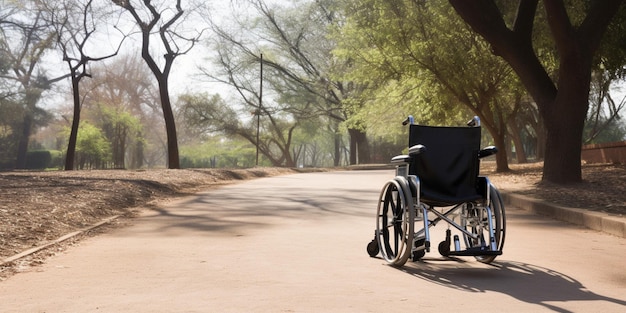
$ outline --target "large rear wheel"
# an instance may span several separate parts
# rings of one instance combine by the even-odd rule
[[[405,181],[399,179],[395,179],[386,183],[380,195],[377,212],[377,226],[376,230],[378,245],[382,257],[393,266],[401,266],[405,264],[410,254],[411,246],[409,238],[412,238],[412,225],[409,206],[411,205],[411,194],[407,194],[408,186]]]
[[[490,224],[493,229],[495,244],[497,251],[502,251],[504,243],[505,235],[506,223],[504,207],[501,196],[498,191],[493,185],[489,184],[490,194],[490,203],[483,205],[475,205],[471,203],[466,204],[462,211],[461,218],[461,222],[466,230],[476,235],[476,239],[464,234],[464,242],[469,249],[473,248],[490,247],[491,235],[489,231]],[[488,255],[479,255],[474,257],[480,262],[489,264],[498,256],[495,254],[490,254]],[[491,218],[489,215],[487,211],[487,207],[491,208]]]

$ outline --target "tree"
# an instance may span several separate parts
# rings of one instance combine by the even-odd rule
[[[331,29],[342,23],[333,1],[323,0],[310,1],[305,3],[292,1],[288,4],[271,6],[264,0],[246,0],[255,14],[253,20],[235,19],[238,23],[235,27],[240,33],[224,30],[227,28],[215,26],[214,30],[220,41],[218,48],[223,50],[221,60],[227,53],[246,62],[241,64],[258,64],[262,61],[269,74],[265,78],[283,106],[293,106],[284,110],[299,114],[303,119],[316,119],[321,116],[325,117],[329,126],[334,129],[333,136],[335,141],[334,164],[340,165],[340,123],[347,127],[350,138],[350,163],[369,163],[369,152],[365,126],[357,121],[346,123],[351,117],[352,110],[346,108],[346,103],[352,99],[352,104],[356,105],[361,86],[357,84],[339,79],[334,74],[344,66],[331,54],[336,42],[329,36]],[[204,71],[208,76],[231,85],[227,74],[220,78],[215,73]],[[231,70],[236,70],[241,65],[237,63]]]
[[[15,152],[17,148],[17,144],[19,141],[19,136],[20,118],[22,114],[23,108],[19,103],[10,98],[4,96],[0,98],[0,168],[4,169],[9,168],[14,168],[15,164]]]
[[[353,61],[353,66],[346,74],[370,85],[374,96],[370,102],[375,108],[365,108],[360,111],[375,110],[378,119],[381,111],[397,112],[398,102],[404,101],[420,123],[457,123],[475,115],[480,116],[483,127],[487,129],[502,152],[496,155],[497,171],[509,171],[506,150],[507,142],[506,137],[510,127],[509,121],[519,109],[523,93],[515,76],[505,62],[489,53],[489,47],[485,42],[473,36],[471,31],[459,17],[449,10],[449,5],[439,2],[418,3],[407,0],[372,0],[368,1],[346,1],[345,13],[348,19],[342,27],[341,44],[335,53]],[[397,115],[396,120],[402,119]]]
[[[0,168],[8,168],[14,166],[14,151],[16,151],[16,146],[17,138],[14,139],[14,121],[18,119],[14,115],[20,110],[19,105],[16,104],[13,98],[13,95],[10,89],[10,85],[6,83],[6,80],[2,79],[0,84]],[[0,50],[0,75],[5,76],[10,68],[10,59],[3,50]],[[0,32],[4,33],[4,23],[10,23],[8,19],[14,13],[12,9],[8,9],[0,8]],[[4,42],[6,35],[0,36],[0,46],[7,46]]]
[[[589,144],[597,144],[602,143],[617,142],[626,140],[626,125],[623,120],[613,119],[609,121],[602,117],[596,121],[603,124],[602,130],[595,129],[593,128],[594,124],[592,123],[587,124],[584,130],[585,138],[590,138],[584,143]]]
[[[98,35],[96,28],[100,22],[99,18],[103,12],[104,8],[93,8],[93,0],[89,0],[84,4],[69,0],[63,1],[52,1],[48,7],[51,22],[56,31],[57,44],[61,51],[63,59],[67,64],[69,69],[73,96],[73,113],[72,124],[67,147],[65,163],[65,170],[74,170],[74,159],[82,105],[80,90],[80,81],[86,77],[92,77],[87,68],[90,62],[101,61],[117,55],[125,38],[123,35],[116,49],[107,55],[91,57],[88,50],[102,50],[102,45],[88,45]]]
[[[184,95],[180,97],[181,105],[181,113],[188,126],[200,129],[204,133],[221,133],[232,136],[234,135],[242,137],[251,143],[257,146],[256,128],[255,121],[251,119],[245,120],[240,118],[241,112],[236,111],[217,95],[211,96],[204,94]],[[272,113],[270,107],[265,106],[253,114],[263,114],[263,123],[260,127],[265,131],[259,136],[258,151],[269,160],[273,166],[280,166],[295,167],[297,158],[292,153],[293,135],[299,124],[291,122],[281,114]],[[241,93],[250,92],[240,89]]]
[[[507,24],[501,11],[493,0],[449,0],[456,11],[468,24],[490,44],[495,54],[500,56],[510,64],[538,106],[547,133],[543,179],[560,184],[578,182],[582,180],[580,156],[584,124],[587,114],[591,75],[596,53],[611,20],[619,10],[624,0],[587,1],[571,2],[579,5],[574,8],[566,6],[565,1],[555,0],[544,0],[543,4],[549,29],[558,54],[558,71],[554,80],[538,56],[533,43],[533,32],[538,9],[538,0],[520,0],[517,12],[512,23]],[[586,13],[578,20],[572,19],[574,9],[578,9]]]
[[[585,144],[593,142],[601,133],[617,126],[617,122],[621,119],[620,112],[626,105],[626,96],[617,102],[611,94],[611,86],[614,81],[619,79],[614,78],[609,71],[600,72],[596,71],[592,77],[590,103],[590,107],[586,122],[585,121],[584,142]]]
[[[18,141],[16,155],[16,167],[21,169],[26,167],[26,156],[32,132],[40,121],[37,117],[41,117],[43,112],[37,105],[44,91],[48,89],[54,83],[65,78],[66,76],[51,78],[47,77],[41,63],[45,53],[52,47],[54,35],[50,28],[50,24],[44,19],[44,10],[38,3],[34,2],[19,3],[20,7],[16,9],[17,13],[5,18],[0,33],[0,54],[5,62],[5,66],[9,68],[7,74],[0,74],[0,78],[11,81],[11,88],[16,88],[17,92],[12,93],[17,103],[21,103],[23,107],[20,128],[16,135]]]
[[[100,129],[88,122],[86,122],[80,125],[81,129],[77,141],[77,165],[79,169],[83,169],[106,168],[111,158],[111,151],[110,144],[103,135]]]
[[[92,68],[93,76],[81,84],[81,89],[85,91],[82,107],[85,113],[84,119],[103,129],[107,129],[107,125],[120,124],[112,120],[119,120],[122,124],[131,126],[126,133],[125,139],[121,140],[114,132],[105,132],[106,137],[110,140],[118,162],[117,167],[139,168],[145,166],[152,167],[167,162],[167,155],[163,153],[167,148],[165,129],[159,102],[158,88],[151,78],[151,73],[139,55],[123,55],[108,63],[102,63]]]
[[[140,141],[141,139],[141,126],[137,117],[133,116],[129,112],[119,108],[101,107],[102,113],[101,127],[103,134],[110,142],[113,167],[118,168],[126,168],[125,161],[129,144],[133,139]]]
[[[182,8],[181,0],[176,0],[174,7],[163,5],[158,5],[149,0],[143,0],[138,4],[131,0],[111,0],[117,5],[123,8],[129,13],[140,30],[142,38],[142,57],[148,66],[158,82],[160,99],[165,123],[167,138],[168,168],[173,169],[180,168],[176,126],[170,98],[169,79],[173,64],[176,58],[189,52],[199,39],[201,32],[190,37],[186,37],[184,33],[176,30],[185,20],[185,12]],[[153,56],[154,52],[151,39],[156,35],[160,39],[160,48],[164,50],[163,59],[164,63],[160,66]]]

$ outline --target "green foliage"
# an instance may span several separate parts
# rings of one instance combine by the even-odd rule
[[[83,169],[102,168],[106,168],[112,157],[111,147],[110,143],[103,134],[102,130],[98,128],[89,122],[86,121],[80,124],[77,140],[76,151],[76,157],[78,168]],[[69,137],[69,128],[65,130]]]
[[[102,120],[102,128],[112,137],[115,135],[126,135],[130,132],[135,133],[140,132],[142,128],[139,118],[133,115],[129,112],[118,108],[103,106],[101,106]]]
[[[185,122],[183,127],[192,136],[207,132],[221,132],[230,135],[236,134],[237,130],[240,125],[237,112],[222,99],[218,94],[212,95],[203,93],[197,94],[185,94],[179,97],[179,108],[180,114]]]
[[[611,79],[622,79],[626,78],[626,5],[622,4],[619,10],[609,25],[606,33],[603,37],[601,46],[596,56],[595,60],[598,68],[606,71]]]
[[[281,2],[258,0],[241,1],[251,8],[243,13],[226,26],[216,27],[217,43],[213,48],[220,55],[216,60],[217,70],[204,70],[208,76],[231,87],[241,97],[236,105],[247,106],[239,118],[246,120],[245,111],[262,113],[260,150],[275,164],[293,166],[295,159],[303,148],[292,142],[292,136],[299,132],[301,125],[310,121],[317,122],[323,120],[325,126],[333,127],[331,139],[335,136],[339,124],[345,121],[344,127],[361,132],[365,132],[366,126],[358,117],[349,115],[363,103],[358,97],[363,87],[333,73],[342,71],[348,62],[337,58],[331,53],[336,41],[328,36],[330,30],[343,22],[343,17],[337,9],[338,3],[330,0],[310,1],[285,1]],[[261,98],[259,91],[259,63],[263,63],[263,105],[259,105]],[[363,139],[359,147],[367,146],[367,142]],[[334,154],[339,160],[339,148]],[[355,156],[357,151],[349,151]],[[250,137],[239,132],[241,136]]]
[[[514,101],[521,93],[519,82],[506,63],[492,53],[489,45],[475,35],[451,8],[447,2],[439,1],[419,2],[404,0],[347,0],[344,8],[347,16],[346,22],[337,34],[340,43],[335,51],[337,56],[351,60],[353,66],[344,74],[351,79],[369,83],[367,102],[355,115],[367,124],[370,131],[379,136],[396,136],[400,131],[399,127],[388,126],[410,114],[415,116],[417,122],[426,124],[459,125],[474,115],[479,115],[488,126],[490,131],[503,133],[507,125],[502,119],[514,111]]]
[[[113,166],[116,168],[126,168],[125,163],[125,159],[129,146],[133,146],[131,141],[140,141],[143,139],[140,135],[143,128],[139,118],[126,111],[119,108],[100,106],[101,112],[101,128],[103,131],[105,136],[111,144]]]
[[[249,118],[245,118],[246,108],[254,108],[245,106],[239,113],[217,95],[211,96],[207,94],[181,95],[179,106],[180,114],[183,119],[188,134],[209,135],[222,134],[232,138],[243,138],[253,145],[257,144],[257,117],[260,113],[260,121],[258,146],[260,153],[270,160],[273,166],[292,166],[293,158],[291,151],[294,131],[298,128],[299,122],[294,120],[293,115],[282,112],[274,112],[264,106],[262,110],[247,111]]]
[[[48,164],[48,168],[57,169],[62,169],[64,166],[65,157],[63,151],[55,150],[48,150],[50,153],[51,157],[51,161],[49,165]]]
[[[626,140],[626,124],[623,120],[617,119],[613,119],[610,121],[602,120],[601,123],[606,124],[598,133],[594,133],[597,131],[592,127],[593,123],[589,122],[585,124],[583,139],[585,143],[590,144],[595,144],[613,142],[617,142]]]
[[[295,130],[293,136],[293,153],[296,160],[296,166],[311,167],[332,167],[334,164],[333,153],[334,155],[334,130],[329,126],[323,124],[328,122],[321,118],[317,120],[310,119],[303,122],[298,129]]]
[[[372,150],[372,154],[371,159],[372,163],[381,164],[386,164],[390,162],[391,158],[400,154],[404,153],[408,153],[408,134],[404,134],[401,136],[397,136],[394,141],[384,138],[374,138],[370,140]],[[408,132],[407,128],[403,129]]]
[[[30,111],[33,118],[32,123],[33,129],[47,125],[52,118],[50,113],[40,108],[32,108],[30,110],[23,105],[19,96],[14,97],[9,96],[5,98],[0,98],[0,163],[6,165],[0,167],[5,167],[11,164],[10,167],[14,166],[18,144],[22,138],[24,119],[27,111]]]
[[[220,137],[208,137],[202,142],[189,145],[181,146],[181,167],[186,168],[237,168],[241,167],[246,168],[255,166],[255,150],[254,146],[247,142],[240,140],[233,140]]]
[[[20,136],[19,128],[22,115],[23,107],[16,102],[5,98],[0,98],[0,168],[13,168],[15,165],[15,161],[17,146]]]

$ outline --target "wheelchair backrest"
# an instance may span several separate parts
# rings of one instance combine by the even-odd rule
[[[415,157],[409,167],[409,174],[417,175],[420,180],[421,190],[421,196],[425,199],[437,203],[453,204],[473,200],[478,197],[476,183],[479,172],[479,166],[478,155],[480,148],[481,132],[480,127],[449,127],[410,125],[409,147],[420,143],[426,147],[426,151]]]

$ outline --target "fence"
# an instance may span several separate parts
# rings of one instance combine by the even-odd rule
[[[626,140],[621,142],[614,142],[610,143],[596,144],[586,145],[582,147],[582,160],[588,163],[601,163],[622,164],[626,164]]]

